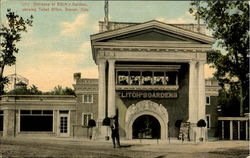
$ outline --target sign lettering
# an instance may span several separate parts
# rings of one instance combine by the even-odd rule
[[[119,92],[120,99],[121,98],[135,98],[133,99],[139,98],[137,99],[144,98],[160,98],[164,99],[169,98],[176,98],[178,97],[177,92],[149,92],[133,91],[125,91],[123,92]]]

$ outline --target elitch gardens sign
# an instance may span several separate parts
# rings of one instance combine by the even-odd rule
[[[153,91],[149,91],[151,92],[147,91],[143,92],[144,91],[123,91],[118,93],[121,99],[122,98],[126,98],[143,99],[151,99],[158,98],[162,99],[177,98],[178,96],[177,92],[169,92]]]

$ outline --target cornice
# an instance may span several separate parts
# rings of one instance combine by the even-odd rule
[[[214,40],[212,37],[201,34],[183,29],[178,27],[174,26],[164,23],[154,20],[148,22],[120,29],[111,31],[104,32],[92,35],[91,36],[91,40],[95,41],[102,40],[123,35],[140,31],[152,28],[156,28],[164,31],[179,35],[204,42],[209,43],[211,43],[210,44],[214,42]]]
[[[132,85],[124,85],[126,86],[120,85],[116,85],[116,90],[178,90],[179,88],[179,86],[177,85],[172,85],[156,86],[150,85],[151,86],[146,86],[142,85],[144,86],[138,85],[136,86]]]

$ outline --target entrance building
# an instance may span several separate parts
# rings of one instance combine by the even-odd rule
[[[177,120],[182,120],[190,123],[190,138],[195,139],[198,135],[196,124],[199,119],[206,119],[205,110],[205,90],[204,65],[206,62],[206,55],[205,51],[210,50],[214,39],[199,32],[196,32],[186,25],[181,26],[171,25],[154,20],[144,23],[110,23],[110,30],[98,33],[91,36],[91,41],[93,58],[98,67],[99,72],[98,109],[98,132],[102,138],[105,133],[105,127],[101,126],[102,120],[106,117],[118,116],[121,135],[129,139],[142,137],[147,138],[159,137],[166,140],[169,136],[175,136],[175,129],[174,125]],[[143,123],[138,126],[138,122]]]
[[[207,123],[207,128],[203,128],[203,136],[211,138],[216,138],[218,118],[217,107],[218,81],[211,79],[204,80],[204,65],[206,62],[206,55],[205,51],[210,50],[213,39],[203,34],[203,32],[198,33],[195,29],[196,25],[183,24],[171,25],[156,21],[151,21],[144,23],[122,23],[110,22],[110,31],[104,31],[103,23],[100,21],[100,33],[91,36],[91,42],[93,58],[98,67],[99,75],[99,79],[91,79],[81,78],[81,73],[75,73],[74,78],[76,82],[74,85],[75,95],[68,96],[44,95],[7,95],[1,96],[0,107],[0,136],[7,137],[19,137],[23,136],[30,137],[63,137],[104,139],[110,132],[107,127],[102,125],[103,118],[118,116],[119,128],[120,137],[128,139],[166,139],[179,136],[179,132],[176,123],[180,121],[187,123],[184,125],[190,125],[188,136],[193,140],[198,140],[200,131],[196,126],[198,119],[204,119]],[[93,128],[89,128],[88,122],[92,119],[97,122],[97,126]],[[225,121],[225,132],[228,124]],[[249,128],[248,120],[245,127]],[[242,138],[242,131],[240,134]]]

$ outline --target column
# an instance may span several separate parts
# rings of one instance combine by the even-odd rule
[[[237,122],[238,132],[238,140],[240,140],[240,121]]]
[[[189,122],[192,123],[196,123],[196,119],[197,120],[195,116],[196,116],[196,108],[198,107],[195,107],[195,94],[194,96],[195,88],[194,90],[195,84],[195,60],[194,62],[193,60],[189,62]]]
[[[203,119],[205,120],[206,109],[205,102],[205,86],[204,71],[204,67],[205,61],[201,61],[199,62],[198,75],[198,94],[199,92],[198,100],[198,119]]]
[[[230,140],[233,140],[233,122],[234,121],[230,120]]]
[[[115,64],[115,60],[113,59],[109,59],[108,61],[109,65],[108,74],[108,117],[110,117],[115,116],[116,112],[115,103],[115,66],[114,66]]]
[[[224,140],[224,121],[222,119],[222,140]]]
[[[14,137],[15,135],[15,130],[16,126],[15,119],[16,119],[15,116],[15,110],[13,109],[5,109],[4,112],[4,122],[3,133],[3,137]]]
[[[103,126],[102,125],[103,120],[106,116],[106,60],[102,59],[99,59],[98,66],[99,77],[98,84],[98,114],[97,127],[95,132],[94,130],[95,135],[94,136],[95,139],[101,139],[103,140],[108,133],[107,132],[107,127]]]
[[[197,120],[197,115],[196,98],[198,96],[195,96],[195,84],[197,84],[196,81],[196,71],[195,64],[196,66],[196,61],[192,60],[189,63],[189,120],[188,120],[190,123],[190,140],[198,140],[200,132],[196,126]]]
[[[106,62],[106,60],[102,59],[100,59],[98,65],[99,76],[98,87],[99,85],[98,94],[98,120],[101,121],[107,116],[105,116],[106,114],[106,97],[105,84],[106,86],[105,79]]]

